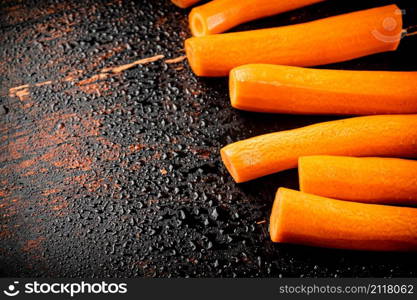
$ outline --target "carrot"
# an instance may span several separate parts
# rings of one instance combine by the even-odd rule
[[[280,171],[297,167],[299,157],[310,155],[323,155],[321,154],[356,156],[380,156],[417,157],[417,115],[378,115],[352,118],[321,123],[301,128],[262,135],[230,144],[221,149],[221,156],[224,164],[236,182],[243,182]]]
[[[193,8],[189,16],[189,22],[191,31],[194,36],[202,36],[224,32],[231,28],[243,23],[260,18],[285,12],[323,1],[325,0],[302,0],[282,1],[260,0],[215,0],[206,4]]]
[[[186,8],[195,4],[202,0],[171,0],[171,2],[175,4],[177,6],[181,8]]]
[[[353,71],[310,69],[287,66],[254,64],[237,67],[231,71],[229,83],[231,103],[233,107],[244,110],[262,112],[300,114],[330,114],[341,115],[346,114],[353,115],[417,113],[417,72],[364,71]]]
[[[185,49],[191,68],[197,76],[226,76],[232,68],[251,63],[266,63],[297,66],[312,66],[344,61],[376,53],[396,50],[400,42],[402,30],[402,16],[396,4],[380,7],[323,19],[301,24],[274,28],[189,38],[185,42]]]
[[[299,158],[299,178],[301,191],[327,197],[360,202],[392,204],[400,204],[417,205],[417,161],[392,158],[362,158],[331,156],[308,156]]]
[[[270,219],[270,237],[273,242],[289,243],[331,248],[382,251],[417,251],[417,208],[411,208],[359,203],[355,202],[336,200],[287,189],[281,187],[277,192]]]

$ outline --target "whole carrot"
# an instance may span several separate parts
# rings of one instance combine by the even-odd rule
[[[307,156],[299,158],[299,172],[300,190],[304,192],[327,197],[360,202],[394,204],[400,204],[417,205],[417,161],[393,158],[361,158],[334,156]]]
[[[280,188],[276,195],[270,219],[270,236],[273,242],[289,243],[330,248],[381,251],[417,251],[417,209],[413,208],[368,204],[330,199],[284,188]]]
[[[186,8],[193,5],[197,3],[202,0],[171,0],[171,2],[175,4],[177,6],[181,8]]]
[[[206,4],[193,8],[189,16],[189,22],[191,31],[194,36],[202,36],[219,33],[223,32],[240,24],[253,20],[285,12],[319,2],[324,1],[325,0],[302,0],[282,1],[260,0],[215,0]]]
[[[399,44],[402,31],[402,16],[396,4],[380,7],[323,19],[306,23],[274,28],[189,38],[185,42],[185,49],[191,68],[197,76],[226,76],[232,68],[251,63],[265,63],[298,66],[312,66],[321,65],[348,60],[376,53],[396,50]]]
[[[354,71],[311,69],[296,67],[259,64],[239,66],[230,72],[229,84],[231,103],[233,107],[244,110],[262,112],[300,114],[316,114],[353,115],[417,113],[417,72],[365,71]]]
[[[230,144],[221,149],[221,156],[224,164],[236,182],[243,182],[280,171],[297,167],[299,157],[311,155],[322,155],[375,156],[417,157],[417,115],[378,115],[352,118],[321,123],[301,128],[262,135]]]

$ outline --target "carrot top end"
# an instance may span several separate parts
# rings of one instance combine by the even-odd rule
[[[229,76],[229,97],[230,95],[231,106],[235,108],[240,108],[237,106],[239,106],[237,102],[238,102],[237,99],[238,99],[236,83],[237,83],[236,73],[235,69],[232,69]]]
[[[271,240],[274,242],[281,242],[282,240],[281,236],[280,223],[280,218],[282,203],[283,194],[286,190],[283,188],[279,188],[276,193],[271,213],[270,220],[269,231]]]
[[[244,181],[244,180],[241,179],[236,169],[231,161],[227,152],[227,146],[221,149],[220,152],[223,163],[228,171],[235,181],[236,183],[240,183]]]
[[[199,8],[195,8],[193,9],[192,9],[190,14],[189,17],[189,24],[191,32],[193,36],[198,37],[204,36],[208,34],[208,30],[205,18],[201,15],[198,9]]]

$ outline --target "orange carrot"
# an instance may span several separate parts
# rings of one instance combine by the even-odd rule
[[[330,199],[292,190],[280,188],[276,195],[270,219],[270,234],[272,241],[330,248],[382,251],[417,251],[417,208],[412,208],[360,203]]]
[[[323,1],[325,0],[300,0],[282,1],[260,0],[215,0],[206,4],[193,8],[189,16],[190,29],[194,36],[202,36],[219,33],[223,32],[240,24],[253,20],[285,12]]]
[[[231,103],[233,107],[244,110],[262,112],[300,114],[330,114],[341,115],[345,114],[353,115],[417,113],[417,72],[364,71],[351,71],[312,69],[274,65],[263,65],[259,64],[239,66],[231,71],[229,83]]]
[[[361,158],[334,156],[307,156],[299,158],[299,172],[300,190],[304,192],[338,199],[372,203],[397,204],[417,205],[417,161],[392,158]]]
[[[189,38],[185,42],[185,49],[191,68],[197,76],[226,76],[232,68],[251,63],[265,63],[298,66],[312,66],[344,61],[376,53],[396,50],[400,42],[402,30],[402,16],[399,9],[395,4],[382,7],[375,8],[295,25],[266,29]]]
[[[236,182],[243,182],[280,171],[297,167],[299,157],[310,155],[320,155],[375,156],[417,157],[417,115],[378,115],[352,118],[321,123],[301,128],[262,135],[230,144],[221,149],[221,157],[226,167]]]
[[[171,0],[171,2],[175,4],[177,6],[181,8],[186,8],[195,4],[202,0]]]

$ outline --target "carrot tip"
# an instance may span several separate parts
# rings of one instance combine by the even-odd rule
[[[177,6],[184,9],[196,4],[199,0],[171,0],[172,3]]]
[[[192,9],[190,13],[189,18],[190,29],[193,36],[199,37],[207,35],[207,25],[205,20],[201,15],[195,7],[194,9]]]
[[[236,89],[237,82],[236,73],[234,68],[230,73],[229,80],[229,92],[231,104],[231,106],[235,108],[240,108],[238,107],[237,98],[237,87]]]
[[[302,171],[305,159],[305,157],[303,156],[298,158],[298,169],[299,187],[300,191],[304,191],[304,187],[305,185],[303,173]]]
[[[186,54],[187,59],[190,66],[195,75],[200,76],[202,76],[203,72],[201,72],[201,68],[199,68],[199,62],[196,60],[199,58],[194,55],[194,48],[193,46],[194,42],[193,42],[195,38],[193,37],[186,40],[185,41],[184,46]]]
[[[171,0],[173,4],[181,8],[186,8],[189,6],[181,1],[175,0]]]
[[[281,229],[279,225],[280,220],[280,216],[279,216],[281,208],[280,209],[281,203],[282,193],[286,190],[283,188],[279,188],[276,193],[270,218],[270,222],[269,229],[270,237],[273,242],[281,242],[282,238],[280,232]]]
[[[227,152],[226,146],[220,150],[221,157],[224,164],[226,168],[232,177],[235,181],[237,183],[243,182],[240,177],[232,162],[230,160],[229,155]]]

